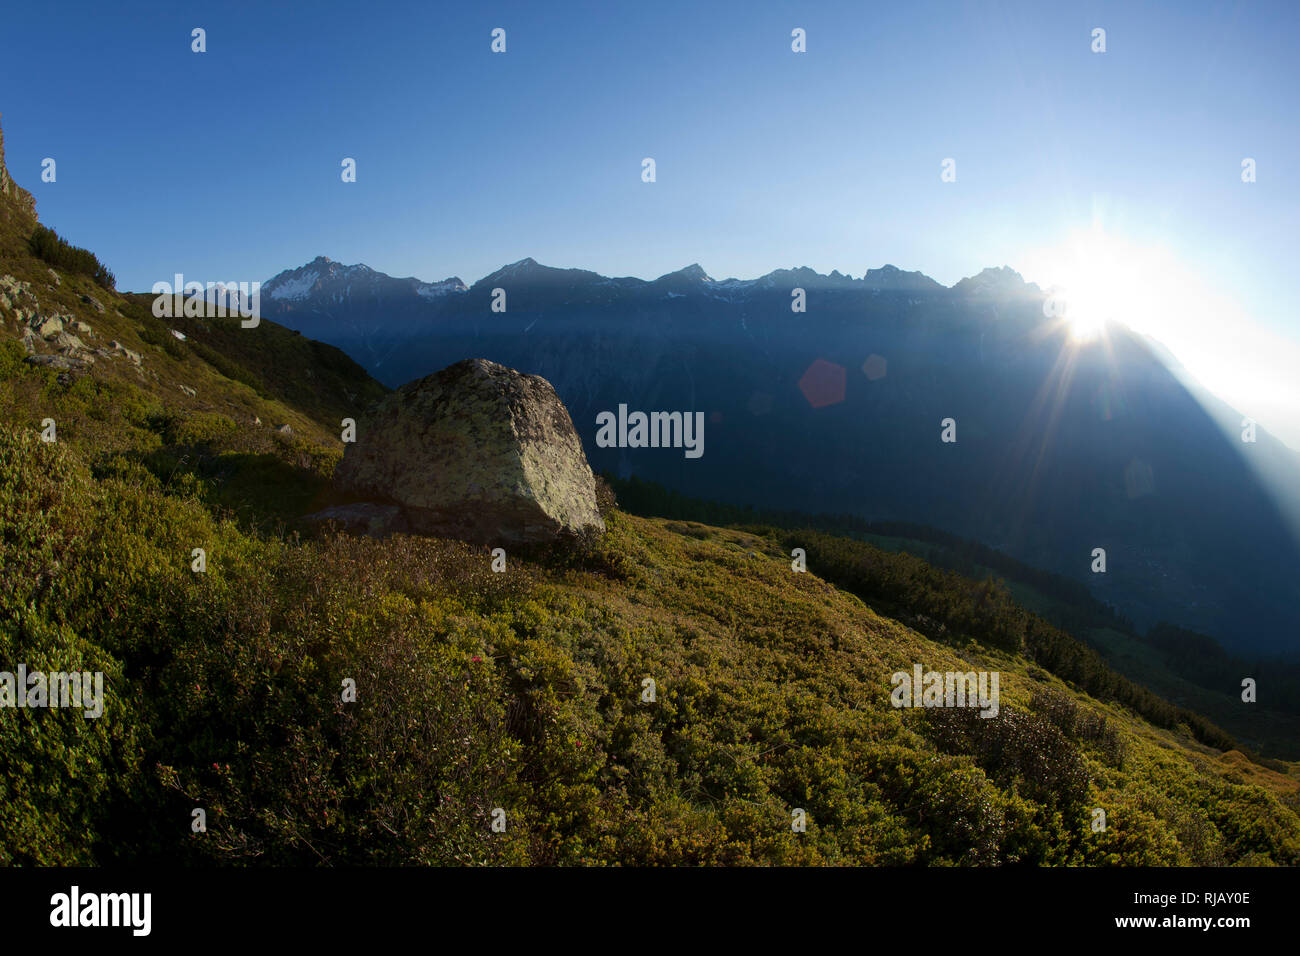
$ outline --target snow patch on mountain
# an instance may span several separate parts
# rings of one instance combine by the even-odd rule
[[[287,277],[282,279],[278,276],[266,284],[270,286],[269,296],[273,299],[296,301],[307,297],[320,278],[319,274],[313,270],[309,270],[300,275]]]
[[[415,293],[422,298],[428,300],[438,299],[450,294],[467,291],[466,287],[460,279],[454,277],[437,283],[418,283],[415,287]]]

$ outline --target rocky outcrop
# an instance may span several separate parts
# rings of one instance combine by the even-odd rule
[[[397,505],[412,531],[492,544],[546,541],[604,527],[596,503],[594,478],[566,408],[548,381],[481,359],[472,358],[402,387],[380,402],[358,426],[356,443],[349,443],[335,476],[341,490],[362,497],[382,499]]]
[[[126,347],[120,342],[113,340],[108,343],[108,349],[102,354],[111,355],[120,355],[125,357],[134,364],[138,366],[142,364],[142,356],[138,353]]]
[[[48,341],[52,340],[64,332],[63,318],[58,315],[38,315],[31,320],[31,326],[37,335]]]
[[[0,275],[0,309],[13,310],[19,323],[23,323],[27,321],[32,310],[22,307],[21,303],[30,302],[34,304],[36,300],[30,289],[30,283],[18,280],[10,274]]]
[[[88,351],[84,343],[76,336],[64,331],[54,337],[53,342],[55,348],[61,351]]]
[[[35,216],[35,201],[31,193],[17,185],[9,176],[4,156],[4,149],[3,128],[0,126],[0,194],[13,199],[30,215]]]
[[[82,370],[86,368],[93,362],[93,358],[53,354],[34,354],[26,356],[26,361],[31,364],[63,370]]]

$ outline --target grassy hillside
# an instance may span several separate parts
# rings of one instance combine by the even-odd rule
[[[201,488],[206,505],[225,508],[270,527],[307,511],[326,489],[326,479],[342,453],[340,420],[355,416],[387,391],[339,350],[307,339],[269,321],[245,330],[237,318],[154,318],[151,295],[119,295],[88,274],[61,272],[36,256],[29,238],[40,226],[18,206],[0,200],[0,420],[26,430],[52,417],[59,442],[80,450],[97,473],[139,465],[166,482]],[[53,320],[74,338],[41,336],[42,323]],[[31,366],[29,352],[39,359],[67,360],[81,367]]]
[[[589,553],[512,556],[506,574],[491,573],[488,555],[453,542],[400,536],[383,542],[341,536],[305,541],[260,535],[213,516],[195,489],[169,487],[143,468],[96,478],[72,447],[41,443],[31,431],[6,428],[0,438],[0,512],[5,519],[2,659],[45,669],[104,669],[111,690],[104,717],[94,722],[61,710],[0,716],[0,829],[5,862],[110,862],[146,859],[257,863],[1151,863],[1295,863],[1300,857],[1297,780],[1199,744],[1186,729],[1158,730],[1118,704],[1100,704],[1013,653],[980,645],[934,643],[811,574],[793,573],[783,547],[737,531],[611,514],[608,536]],[[920,662],[929,668],[1000,671],[1002,714],[993,720],[889,707],[888,674]],[[207,549],[207,573],[190,571],[190,548]],[[189,832],[193,808],[206,809],[208,833]],[[1107,831],[1090,832],[1091,807],[1107,810]],[[792,809],[808,811],[807,833],[791,833]],[[357,701],[340,701],[343,679],[357,681]],[[490,831],[494,808],[506,810],[506,832]],[[641,700],[646,677],[657,683],[655,703]]]
[[[0,310],[0,668],[103,671],[107,688],[104,714],[0,708],[0,863],[427,864],[1292,864],[1300,862],[1300,775],[1294,765],[1260,766],[1236,750],[1211,747],[1200,725],[1146,720],[1101,667],[1079,670],[1061,644],[1062,674],[1044,665],[1033,633],[1005,630],[1021,611],[1003,595],[911,560],[892,562],[828,536],[808,540],[809,572],[793,571],[787,536],[624,514],[606,500],[607,535],[579,548],[510,553],[506,573],[492,573],[487,551],[436,538],[294,534],[300,515],[332,499],[326,482],[339,456],[337,420],[380,388],[336,354],[265,322],[258,331],[215,320],[160,329],[142,299],[120,296],[82,275],[53,276],[22,244],[21,223],[11,214],[0,247],[0,273],[29,284],[22,300]],[[1000,716],[890,707],[890,673],[925,669],[1000,672]],[[17,308],[68,314],[142,358],[115,352],[74,373],[27,362]],[[45,418],[57,423],[57,442],[40,440]],[[206,551],[206,571],[192,570],[193,549]],[[792,831],[794,811],[806,811],[806,832]],[[196,807],[206,813],[206,832],[191,828]],[[1106,829],[1092,830],[1095,808],[1106,811]]]
[[[690,498],[654,483],[609,477],[626,509],[644,516],[684,518],[737,527],[784,529],[788,532],[804,529],[867,543],[880,550],[920,558],[920,567],[947,570],[976,583],[994,579],[1014,605],[1069,633],[1100,656],[1108,668],[1175,705],[1220,726],[1262,758],[1300,759],[1300,657],[1267,657],[1245,660],[1230,655],[1210,637],[1159,624],[1144,636],[1116,610],[1098,600],[1081,583],[1033,568],[993,549],[936,529],[894,521],[869,521],[853,515],[813,515],[797,512],[774,512]],[[1243,705],[1239,680],[1253,675],[1264,689],[1257,704]],[[901,589],[889,583],[874,593],[887,606]],[[906,577],[906,557],[893,565]],[[1212,742],[1212,730],[1201,733],[1202,742]]]

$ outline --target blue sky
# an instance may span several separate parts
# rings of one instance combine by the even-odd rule
[[[6,10],[0,98],[10,173],[36,195],[42,220],[106,260],[125,289],[143,289],[179,271],[199,280],[260,280],[321,254],[399,275],[474,280],[520,257],[618,275],[655,276],[698,260],[715,277],[746,277],[800,264],[859,275],[888,261],[947,283],[1004,262],[1041,281],[1069,235],[1098,225],[1133,248],[1153,248],[1228,297],[1262,341],[1300,343],[1293,291],[1300,196],[1296,4],[1170,3],[657,3],[291,4],[26,4]],[[57,159],[57,183],[39,182],[41,159]],[[340,182],[341,158],[357,159],[358,182]],[[208,53],[190,52],[191,28],[206,29]],[[507,29],[507,53],[489,51],[492,28]],[[791,53],[790,31],[806,29],[808,53]],[[1258,182],[1240,182],[1242,158],[1257,160]],[[1107,29],[1107,53],[1090,51],[1092,28]],[[657,183],[641,182],[641,159],[657,160]],[[957,182],[940,182],[940,163],[955,158]]]

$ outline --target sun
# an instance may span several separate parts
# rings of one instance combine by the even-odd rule
[[[1066,333],[1071,341],[1077,343],[1086,343],[1102,336],[1107,326],[1108,318],[1104,310],[1076,306],[1069,309],[1063,317],[1066,325]]]
[[[1278,421],[1300,422],[1300,404],[1294,384],[1295,368],[1300,366],[1300,346],[1273,321],[1254,313],[1241,297],[1241,278],[1233,285],[1226,280],[1244,267],[1229,259],[1222,263],[1223,250],[1188,247],[1177,236],[1159,236],[1139,227],[1132,232],[1107,230],[1096,218],[1089,226],[1059,233],[1056,242],[1027,249],[1014,259],[1021,274],[1045,292],[1044,312],[1051,318],[1041,326],[1047,334],[1059,336],[1071,358],[1101,346],[1113,359],[1122,340],[1149,342],[1175,376],[1203,388],[1248,416],[1256,409],[1272,409]]]
[[[1073,236],[1068,242],[1046,254],[1038,272],[1050,278],[1045,311],[1060,320],[1070,342],[1082,344],[1104,337],[1112,324],[1133,326],[1141,316],[1151,292],[1151,276],[1144,273],[1141,258],[1130,255],[1124,242],[1111,238],[1098,229]]]

